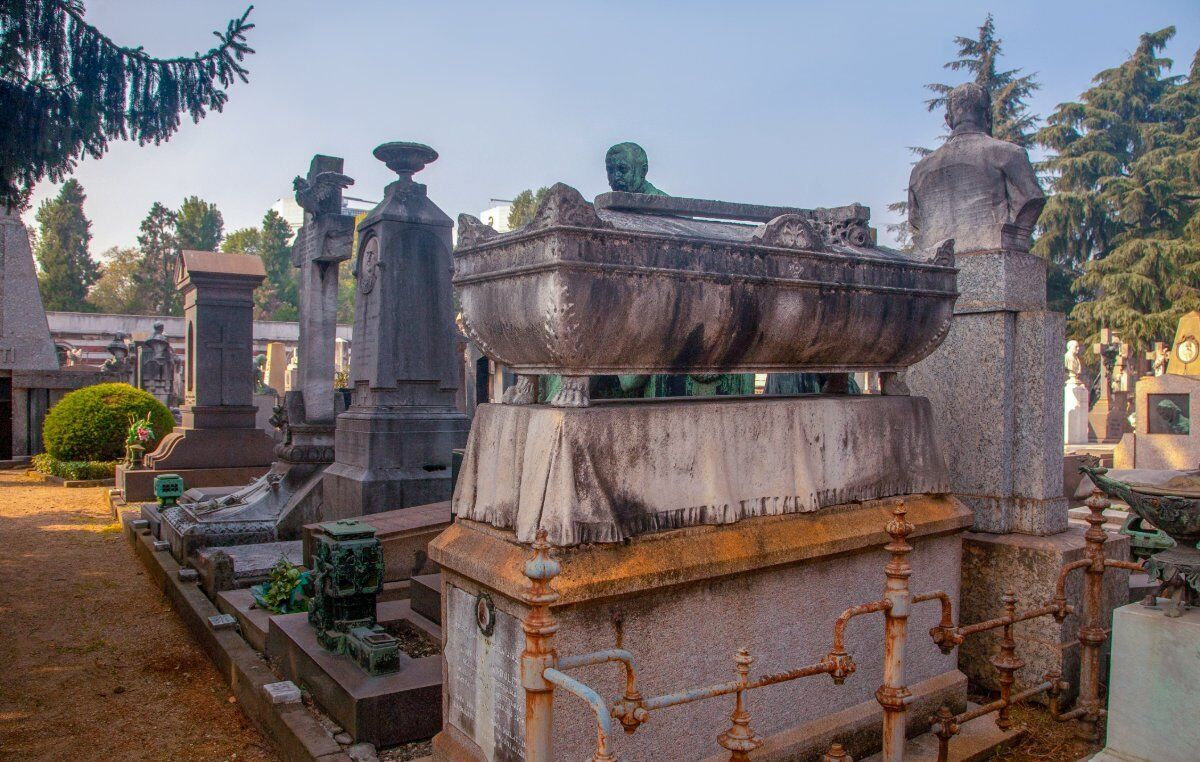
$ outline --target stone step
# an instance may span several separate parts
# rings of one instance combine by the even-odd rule
[[[441,624],[441,573],[414,576],[411,580],[410,595],[412,610],[424,616],[435,623]]]
[[[1021,725],[1003,732],[996,725],[994,713],[968,721],[960,726],[960,731],[949,743],[949,762],[972,762],[1004,758],[1003,750],[1010,747],[1027,732]],[[930,731],[906,741],[903,758],[907,762],[935,762],[938,758],[939,738]],[[880,762],[882,754],[878,753],[867,758],[862,762]],[[968,703],[968,709],[977,708],[976,704]]]

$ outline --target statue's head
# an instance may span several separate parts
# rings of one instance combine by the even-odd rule
[[[1076,354],[1078,350],[1079,345],[1077,340],[1072,339],[1067,341],[1067,352],[1072,355]]]
[[[155,334],[162,334],[166,325],[161,321],[155,321],[152,326]]]
[[[648,170],[648,158],[644,149],[638,144],[631,142],[624,142],[613,146],[608,150],[605,161],[608,180],[612,191],[641,192]]]
[[[982,131],[990,136],[992,127],[991,108],[991,99],[987,90],[975,83],[967,83],[954,88],[947,97],[947,106],[946,121],[952,131]]]

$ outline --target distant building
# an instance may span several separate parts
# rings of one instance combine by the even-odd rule
[[[512,207],[511,202],[501,199],[491,199],[492,202],[502,202],[479,213],[479,219],[499,232],[509,232],[511,228],[508,223],[509,217]]]

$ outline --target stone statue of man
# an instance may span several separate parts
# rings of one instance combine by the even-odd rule
[[[1080,349],[1078,341],[1073,339],[1067,341],[1067,348],[1064,357],[1064,368],[1067,374],[1067,386],[1075,386],[1080,384],[1079,376],[1083,369],[1082,362],[1080,355]]]
[[[948,94],[946,119],[952,134],[941,147],[921,160],[912,171],[908,192],[908,214],[917,250],[929,250],[945,238],[955,239],[955,253],[1001,249],[1028,252],[1031,233],[1046,201],[1025,150],[1018,145],[991,137],[991,101],[988,91],[973,82],[955,88]]]
[[[645,150],[638,144],[631,142],[624,142],[615,145],[608,149],[605,161],[608,180],[611,190],[652,195],[667,195],[658,189],[646,179],[648,168],[648,157]]]

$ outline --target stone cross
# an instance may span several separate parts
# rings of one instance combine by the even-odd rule
[[[292,264],[299,269],[300,333],[296,356],[300,358],[296,387],[303,394],[305,423],[333,424],[335,417],[335,403],[333,389],[339,263],[350,259],[355,217],[342,213],[342,189],[353,183],[352,179],[342,173],[343,158],[315,155],[306,178],[295,178],[296,200],[305,211],[303,227],[299,230],[292,251]]]
[[[1170,357],[1170,346],[1162,342],[1155,342],[1154,348],[1145,354],[1145,359],[1149,361],[1154,376],[1158,376],[1165,375]]]
[[[1105,398],[1109,398],[1116,389],[1116,374],[1118,358],[1127,353],[1128,348],[1113,331],[1107,328],[1102,328],[1100,334],[1099,341],[1093,345],[1093,351],[1100,359],[1100,390]]]

